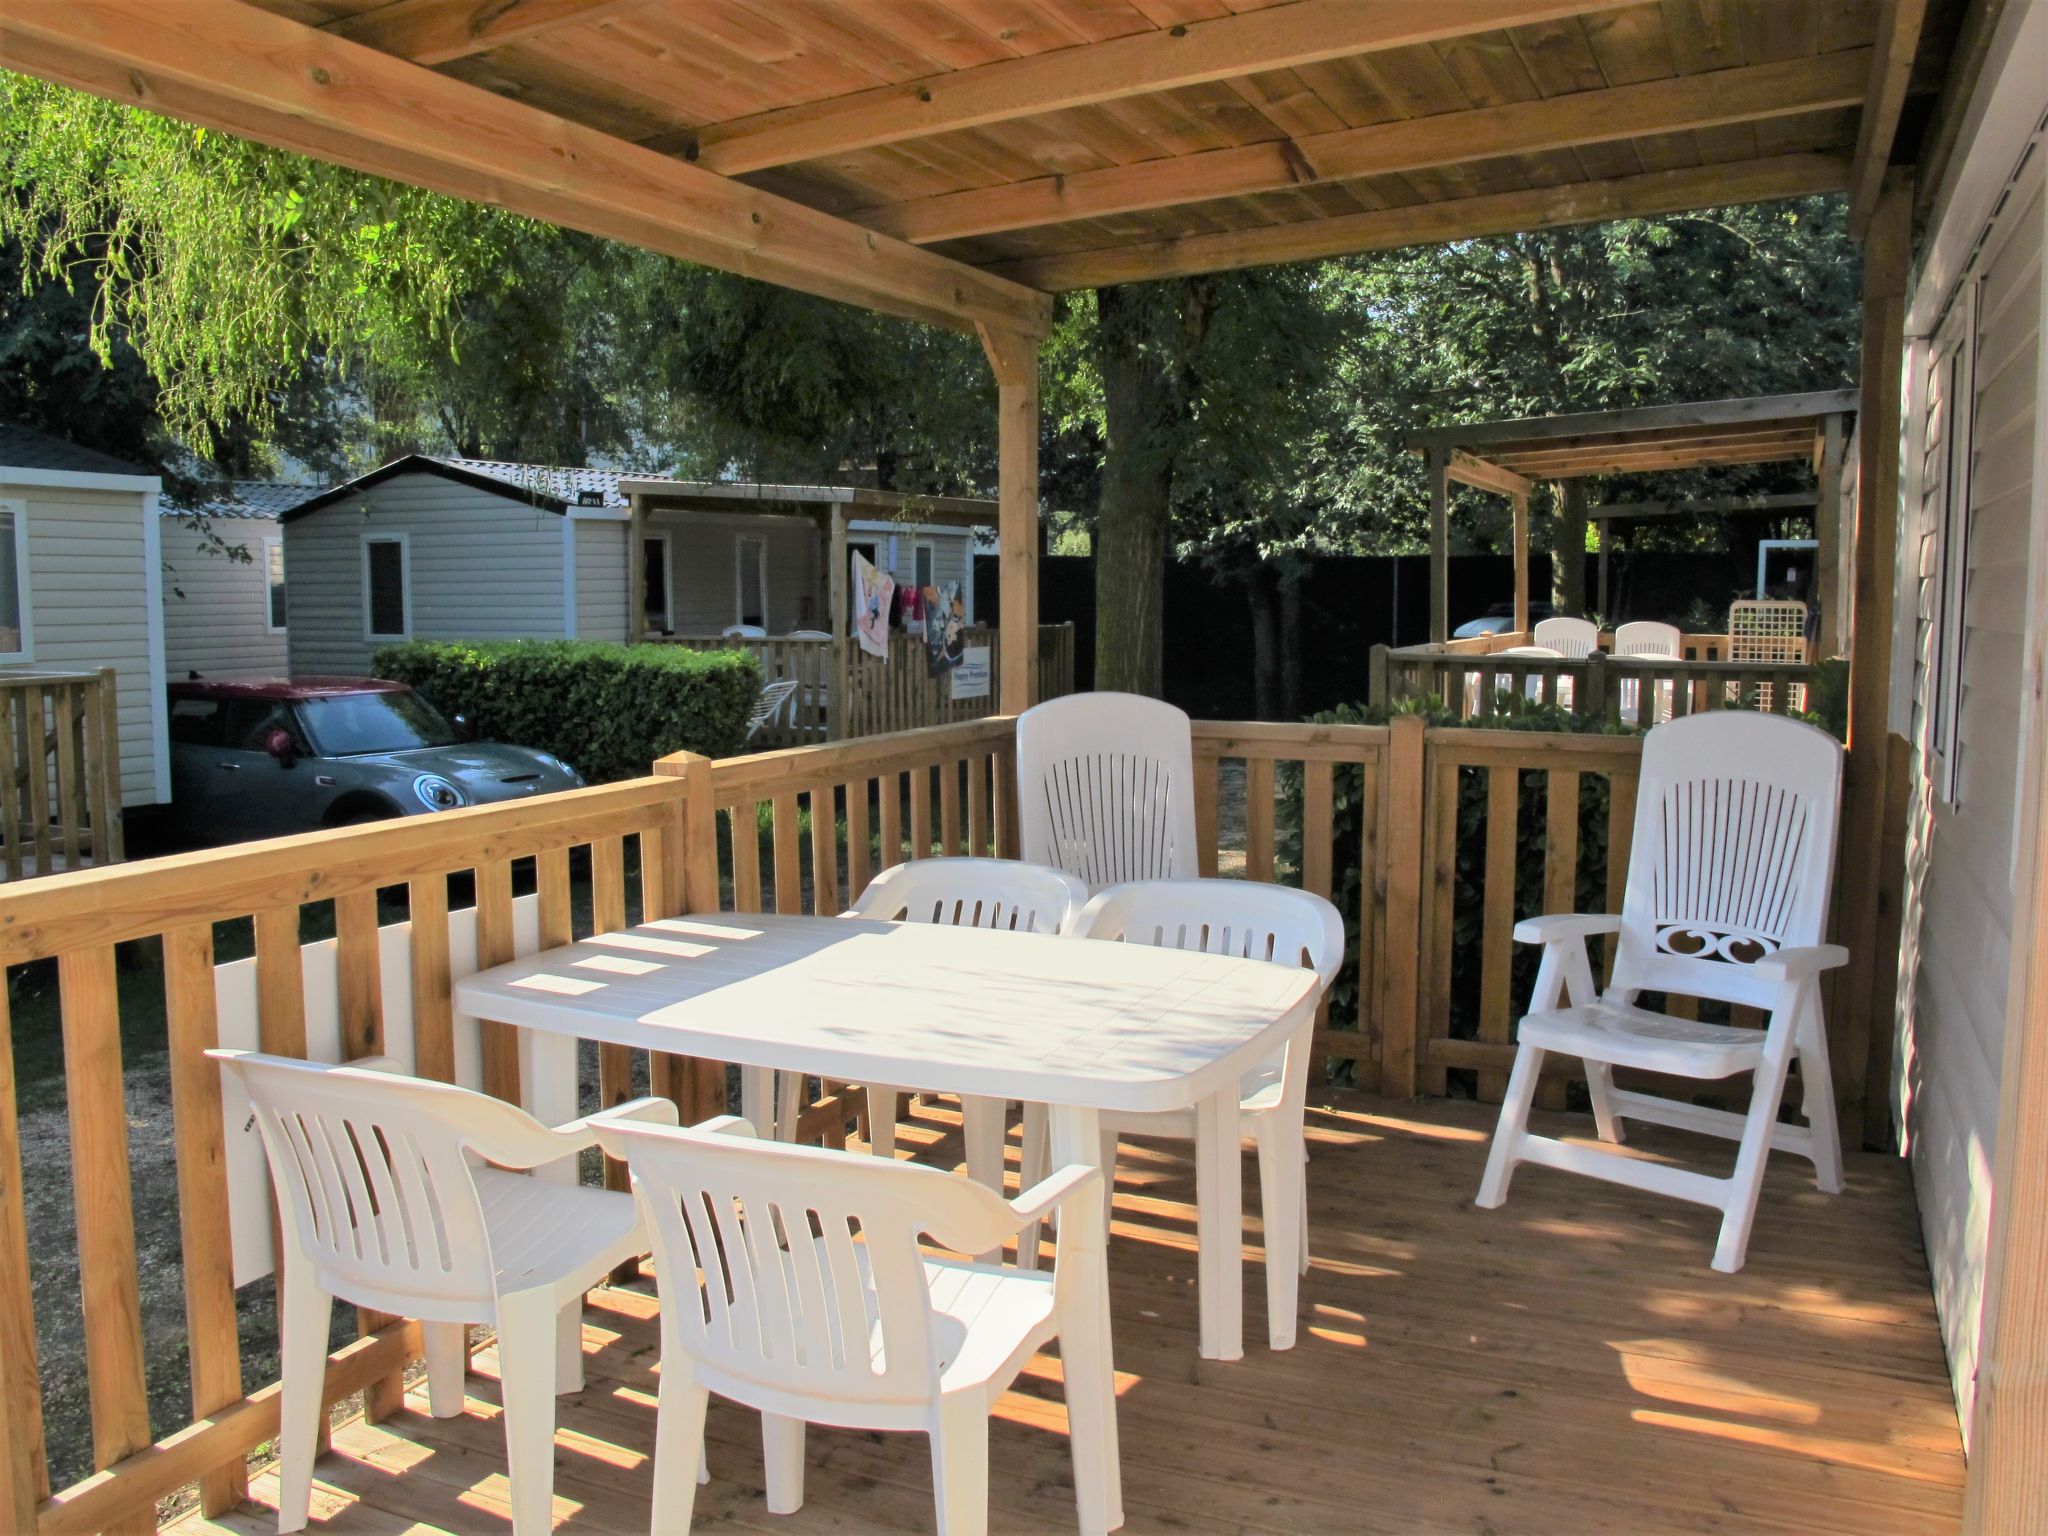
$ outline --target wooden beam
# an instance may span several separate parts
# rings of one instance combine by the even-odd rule
[[[1786,493],[1755,496],[1709,498],[1676,502],[1613,502],[1590,508],[1587,514],[1590,519],[1638,519],[1725,514],[1760,514],[1798,511],[1816,507],[1818,497],[1813,493]]]
[[[921,244],[972,237],[1058,222],[1102,218],[1196,202],[1258,194],[1307,184],[1387,174],[1764,119],[1855,104],[1862,98],[1871,50],[1857,49],[1825,56],[1752,66],[1342,130],[934,196],[857,211],[852,217],[872,228]]]
[[[1922,139],[1915,175],[1915,219],[1922,222],[1929,215],[1961,136],[1962,127],[2006,8],[2006,0],[1973,0],[1965,5],[1960,31],[1945,63],[1936,106]]]
[[[595,22],[613,13],[644,6],[648,0],[393,0],[386,4],[321,24],[323,31],[420,64],[437,65],[515,43],[529,43],[562,27]]]
[[[638,495],[629,497],[627,569],[627,614],[626,639],[628,644],[639,644],[645,637],[646,579],[645,561],[648,512],[645,499]],[[673,579],[673,571],[664,573],[665,588]]]
[[[1435,446],[1468,448],[1554,439],[1597,440],[1607,435],[1615,440],[1630,434],[1765,423],[1791,424],[1858,408],[1859,391],[1847,389],[1772,396],[1756,396],[1462,424],[1410,432],[1406,442],[1412,448]]]
[[[134,0],[10,0],[0,11],[0,65],[230,133],[766,281],[955,329],[989,321],[1036,334],[1050,325],[1047,297],[796,203],[748,188],[576,123],[234,0],[182,0],[175,8]]]
[[[1841,491],[1846,440],[1842,416],[1825,417],[1817,475],[1818,487],[1812,522],[1817,543],[1815,596],[1819,609],[1818,637],[1822,659],[1843,654],[1848,632],[1842,621],[1840,557],[1843,545]]]
[[[1514,574],[1513,621],[1516,632],[1526,637],[1530,633],[1529,589],[1529,535],[1530,531],[1529,498],[1526,491],[1511,496],[1512,514]]]
[[[1430,641],[1436,645],[1448,641],[1448,454],[1439,448],[1428,451],[1428,477],[1430,500]]]
[[[1529,479],[1488,461],[1459,450],[1452,450],[1447,463],[1447,473],[1452,480],[1480,489],[1511,497],[1527,497],[1534,487]]]
[[[847,519],[844,505],[835,503],[830,510],[827,558],[830,563],[827,588],[832,617],[828,628],[833,640],[833,682],[826,725],[829,739],[845,739],[851,706],[850,681],[851,646],[849,628],[851,568],[847,536]]]
[[[1873,54],[1870,61],[1850,180],[1850,230],[1858,239],[1867,235],[1882,189],[1910,80],[1926,9],[1926,0],[1880,0]]]
[[[986,269],[1038,288],[1057,291],[1414,246],[1746,202],[1758,202],[1840,191],[1847,183],[1848,161],[1829,154],[1797,154],[1643,174],[1597,182],[1538,188],[1361,213],[1065,253],[996,264]]]
[[[1037,338],[986,327],[980,337],[998,384],[1000,617],[999,622],[1000,710],[1006,715],[1019,714],[1036,702],[1038,624],[1039,486],[1039,350]]]
[[[1296,0],[1264,10],[1187,23],[921,78],[700,128],[685,154],[721,174],[734,175],[970,127],[1355,55],[1423,44],[1612,8],[1626,0],[1467,0],[1453,6],[1413,0]]]

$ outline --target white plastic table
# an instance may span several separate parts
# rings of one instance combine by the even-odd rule
[[[461,1012],[535,1030],[528,1052],[528,1108],[554,1124],[577,1114],[574,1041],[581,1038],[854,1082],[880,1082],[1048,1105],[1055,1166],[1099,1163],[1101,1111],[1197,1110],[1212,1156],[1198,1161],[1200,1354],[1213,1360],[1242,1358],[1242,1177],[1238,1106],[1243,1075],[1312,1021],[1317,977],[1305,969],[1169,949],[965,928],[786,915],[706,914],[659,920],[526,957],[457,982],[454,998]]]

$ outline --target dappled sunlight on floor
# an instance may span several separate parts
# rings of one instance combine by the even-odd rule
[[[1907,1179],[1896,1160],[1852,1154],[1848,1195],[1818,1200],[1796,1161],[1771,1169],[1747,1268],[1731,1277],[1710,1270],[1714,1214],[1534,1167],[1520,1172],[1507,1206],[1488,1213],[1471,1205],[1494,1112],[1473,1104],[1403,1104],[1339,1094],[1310,1109],[1311,1273],[1301,1281],[1299,1345],[1284,1354],[1268,1350],[1256,1174],[1246,1160],[1246,1358],[1226,1365],[1197,1358],[1193,1191],[1186,1144],[1133,1138],[1120,1159],[1110,1279],[1128,1532],[1517,1533],[1795,1532],[1903,1536],[1955,1527],[1963,1464]],[[493,1352],[476,1356],[467,1413],[450,1421],[427,1418],[421,1393],[385,1425],[345,1424],[319,1468],[314,1528],[354,1533],[506,1531],[507,1491]],[[594,1292],[585,1314],[586,1390],[562,1398],[556,1448],[559,1531],[644,1533],[659,1363],[653,1285]],[[713,1481],[698,1492],[698,1529],[811,1536],[932,1530],[928,1451],[922,1437],[813,1429],[807,1439],[807,1503],[791,1517],[766,1513],[757,1416],[715,1401],[706,1434]],[[1074,1528],[1061,1362],[1050,1353],[1033,1360],[993,1410],[991,1530],[1004,1536]],[[957,1165],[958,1113],[947,1101],[906,1108],[902,1152]],[[188,1518],[178,1536],[270,1531],[276,1479],[256,1477],[253,1508],[217,1523]],[[1678,1133],[1645,1132],[1637,1152],[1684,1158],[1694,1147]],[[1538,1117],[1548,1130],[1590,1130],[1567,1116]]]

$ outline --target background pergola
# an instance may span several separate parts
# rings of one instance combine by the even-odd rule
[[[1828,654],[1835,654],[1848,631],[1840,623],[1841,489],[1848,420],[1859,406],[1858,392],[1846,390],[1680,404],[1449,426],[1412,434],[1408,442],[1427,460],[1431,502],[1430,640],[1440,644],[1448,639],[1448,495],[1451,482],[1507,496],[1513,508],[1514,630],[1529,632],[1529,496],[1537,482],[1623,474],[1790,462],[1810,464],[1818,480],[1814,523],[1819,544],[1816,593],[1827,627]],[[1625,506],[1603,508],[1601,522],[1628,513]]]

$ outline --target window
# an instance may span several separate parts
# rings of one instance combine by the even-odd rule
[[[1935,535],[1934,634],[1928,674],[1928,771],[1937,795],[1950,804],[1958,799],[1964,652],[1966,647],[1974,412],[1974,351],[1977,283],[1964,288],[1938,339],[1934,375],[1935,406],[1941,414],[1940,437],[1928,467],[1937,478],[1938,496],[1932,509]]]
[[[26,502],[17,500],[0,501],[0,661],[21,661],[31,658],[30,613],[30,596],[28,588],[27,523]]]
[[[287,620],[286,586],[283,543],[280,537],[263,539],[262,548],[266,586],[265,598],[267,631],[276,635],[285,631]]]
[[[736,623],[767,628],[766,540],[762,537],[744,536],[736,541]]]
[[[409,582],[409,552],[404,534],[365,536],[363,545],[366,637],[371,640],[394,640],[408,638],[410,629]]]
[[[224,740],[227,750],[251,753],[266,752],[269,735],[276,730],[282,729],[292,736],[295,745],[303,752],[304,744],[289,706],[281,701],[258,699],[236,699],[228,702],[225,712]]]
[[[172,700],[169,724],[169,739],[176,744],[204,747],[220,747],[223,741],[223,707],[220,700],[211,698],[183,697]]]
[[[913,558],[914,584],[921,591],[934,585],[934,548],[929,544],[920,543],[914,546]]]
[[[670,592],[671,574],[669,537],[664,534],[646,536],[643,545],[643,610],[645,625],[648,629],[663,633],[672,632],[674,624]]]

